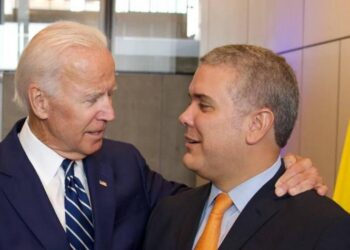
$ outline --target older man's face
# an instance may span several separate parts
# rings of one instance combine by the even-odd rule
[[[106,50],[81,49],[75,48],[67,53],[66,66],[62,73],[60,85],[57,94],[53,97],[48,97],[49,109],[45,129],[47,130],[43,139],[44,143],[63,156],[72,159],[81,159],[95,152],[101,148],[103,138],[107,123],[115,118],[114,111],[112,105],[112,96],[113,92],[116,88],[114,63],[111,54]]]

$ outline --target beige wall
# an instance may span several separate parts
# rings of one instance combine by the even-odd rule
[[[310,157],[318,168],[332,192],[345,134],[346,126],[350,116],[350,72],[348,68],[350,64],[350,0],[249,0],[245,1],[233,0],[220,0],[220,4],[215,0],[201,0],[202,27],[201,54],[217,46],[228,43],[248,43],[267,47],[283,55],[294,68],[299,80],[301,95],[301,102],[300,113],[296,128],[286,150]]]

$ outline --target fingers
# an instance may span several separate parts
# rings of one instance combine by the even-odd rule
[[[288,187],[289,188],[288,193],[292,196],[294,196],[306,191],[310,190],[316,187],[317,183],[322,182],[320,177],[300,175],[295,177],[296,180],[292,182],[292,181],[289,182]]]
[[[284,196],[287,192],[288,188],[287,185],[285,185],[281,183],[282,184],[277,185],[276,183],[275,188],[275,194],[279,197],[280,197]]]
[[[297,156],[289,153],[285,155],[283,159],[284,161],[285,167],[288,168],[297,161],[297,157],[299,156]]]
[[[323,196],[327,194],[328,188],[324,183],[323,185],[323,181],[322,177],[314,175],[310,175],[308,176],[301,177],[301,182],[297,183],[294,188],[293,186],[292,188],[293,184],[290,184],[288,192],[291,196],[294,196],[309,190],[315,189],[319,195]],[[303,178],[307,178],[305,179],[303,181]]]
[[[292,184],[299,184],[294,181],[293,182],[293,178],[299,174],[303,174],[304,172],[308,170],[312,172],[317,170],[316,168],[312,167],[312,163],[310,159],[306,158],[300,158],[299,160],[295,162],[287,168],[286,172],[280,177],[276,184],[276,186],[278,186],[283,183]],[[293,162],[293,157],[296,161],[296,156],[289,156],[288,160],[290,162],[288,163]],[[284,159],[284,162],[288,161],[286,160]],[[292,180],[292,182],[288,181]]]
[[[320,186],[316,188],[316,190],[319,195],[324,196],[326,195],[328,191],[328,187],[324,184],[320,185]]]
[[[288,193],[293,196],[299,194],[308,190],[315,189],[319,195],[324,195],[327,193],[328,187],[322,183],[323,181],[318,172],[317,168],[313,166],[311,160],[308,158],[302,158],[298,156],[289,154],[285,156],[284,160],[286,167],[286,171],[280,178],[276,183],[276,187],[275,191],[276,195],[280,197]]]
[[[294,196],[303,192],[310,190],[314,188],[319,184],[317,183],[322,183],[322,178],[318,176],[317,171],[314,167],[313,169],[311,169],[309,173],[305,173],[303,172],[295,175],[291,178],[277,186],[276,190],[275,192],[277,196],[282,196],[286,194],[287,192],[292,196]],[[324,187],[323,189],[320,185],[320,192],[324,192]]]

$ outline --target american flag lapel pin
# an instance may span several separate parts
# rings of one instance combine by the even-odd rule
[[[99,184],[102,186],[107,187],[108,186],[107,182],[103,181],[104,180],[99,180]]]

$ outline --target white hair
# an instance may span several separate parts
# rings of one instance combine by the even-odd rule
[[[66,50],[73,47],[86,48],[107,48],[107,40],[105,36],[102,32],[95,28],[74,22],[64,21],[59,21],[48,26],[34,36],[25,49],[20,58],[15,75],[15,93],[14,100],[19,106],[28,110],[29,106],[29,102],[27,92],[30,83],[36,83],[50,95],[53,95],[57,89],[61,71],[64,65],[62,55]]]

